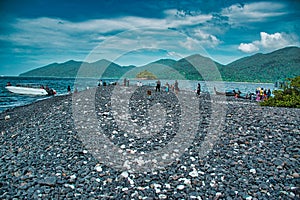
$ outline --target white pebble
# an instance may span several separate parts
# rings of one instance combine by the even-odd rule
[[[256,174],[256,170],[254,169],[250,169],[250,173]]]
[[[184,184],[188,185],[192,184],[191,183],[190,179],[184,179]]]
[[[72,189],[75,189],[75,186],[70,184],[64,184],[64,187],[68,187]]]
[[[134,181],[128,177],[128,180],[131,185],[134,185]]]
[[[159,184],[154,183],[154,185],[153,183],[154,188],[161,188],[161,185]]]
[[[75,178],[76,180],[76,175],[74,174],[75,175],[71,175],[70,178],[74,180]]]
[[[163,194],[160,194],[159,197],[159,199],[167,199],[167,195]]]
[[[178,185],[177,188],[178,190],[182,190],[186,187],[183,185]]]
[[[217,192],[216,195],[216,197],[218,197],[222,196],[222,193],[221,192]]]
[[[121,176],[125,178],[128,178],[129,175],[127,171],[125,171],[121,173]]]
[[[95,169],[97,172],[102,172],[102,167],[100,166],[96,166]]]
[[[192,177],[198,177],[198,173],[196,169],[194,167],[193,171],[192,171],[188,174]]]
[[[191,157],[189,158],[193,161],[197,160],[193,157]]]
[[[202,175],[206,174],[204,173],[206,172],[200,171],[198,172]]]

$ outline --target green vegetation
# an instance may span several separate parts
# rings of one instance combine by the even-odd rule
[[[176,62],[173,67],[176,70],[184,77],[188,80],[196,80],[217,81],[222,81],[221,76],[218,72],[219,72],[219,68],[223,67],[223,65],[213,61],[212,59],[196,54],[194,55],[190,56],[182,59]]]
[[[250,82],[270,82],[272,83],[280,79],[285,79],[295,77],[300,75],[300,48],[296,47],[287,47],[267,54],[263,54],[259,53],[251,56],[242,58],[227,65],[223,67],[219,68],[221,75],[222,73],[223,80],[229,81]]]
[[[275,96],[274,97],[270,97],[269,99],[265,101],[260,103],[260,105],[265,106],[287,107],[298,108],[300,108],[300,76],[297,76],[297,77],[289,79],[290,83],[287,87],[282,90],[278,90],[273,92],[273,93]]]
[[[136,78],[145,79],[151,79],[149,80],[157,79],[157,77],[153,74],[150,72],[146,70],[145,70],[141,72],[136,75]]]
[[[170,59],[161,59],[156,61],[140,67],[136,67],[126,73],[126,77],[132,78],[136,78],[138,73],[145,71],[145,70],[152,73],[154,75],[159,79],[163,80],[164,79],[170,79],[174,80],[179,79],[177,80],[184,79],[185,79],[180,73],[173,68],[173,66],[177,61]]]

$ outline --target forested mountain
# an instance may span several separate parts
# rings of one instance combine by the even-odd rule
[[[234,81],[242,81],[257,82],[261,81],[268,82],[272,82],[281,79],[295,77],[300,75],[300,48],[296,47],[288,47],[266,54],[257,54],[237,60],[231,63],[226,66],[220,68],[220,72],[225,80]]]
[[[156,61],[140,67],[136,67],[130,71],[124,76],[126,76],[130,78],[134,78],[138,76],[136,75],[144,71],[147,71],[151,73],[160,79],[182,79],[182,77],[179,72],[174,69],[173,67],[174,65],[177,61],[170,59],[161,59]]]
[[[122,76],[126,72],[135,67],[133,66],[121,66],[107,60],[103,59],[98,61],[91,63],[76,61],[71,60],[64,63],[55,63],[39,68],[20,74],[20,76],[33,77],[86,77],[97,78],[101,77],[112,78],[118,78]]]
[[[132,78],[136,78],[138,74],[144,71],[147,71],[153,74],[160,79],[179,79],[202,80],[215,80],[236,81],[259,82],[273,82],[277,80],[282,80],[286,78],[291,78],[300,75],[300,48],[296,47],[289,47],[265,54],[261,54],[261,53],[239,59],[227,65],[222,65],[209,58],[197,54],[186,57],[177,61],[170,59],[161,59],[143,66],[121,66],[107,60],[103,59],[93,63],[84,62],[71,60],[64,63],[55,63],[20,74],[20,76],[43,77],[81,77],[104,78],[118,78],[123,77]]]
[[[53,63],[46,66],[35,69],[32,70],[21,74],[18,76],[43,77],[75,77],[79,68],[85,62],[83,62],[71,60],[64,63]]]

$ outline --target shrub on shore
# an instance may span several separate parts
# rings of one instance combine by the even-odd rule
[[[270,97],[269,99],[265,101],[260,103],[260,105],[265,106],[287,107],[296,108],[300,108],[300,76],[297,76],[297,77],[289,79],[288,79],[290,82],[289,86],[288,86],[282,90],[277,90],[273,91],[274,97]]]

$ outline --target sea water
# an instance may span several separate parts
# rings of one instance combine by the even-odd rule
[[[24,83],[33,83],[41,85],[47,86],[54,89],[58,93],[55,95],[64,95],[68,94],[67,87],[70,86],[73,92],[76,88],[79,92],[88,88],[97,87],[99,81],[98,79],[88,78],[74,79],[76,78],[39,78],[17,77],[0,77],[0,112],[12,108],[29,104],[47,98],[53,98],[50,96],[43,96],[21,95],[12,93],[8,91],[5,87],[8,81],[13,85]],[[217,90],[223,92],[226,90],[239,90],[244,93],[255,92],[256,88],[260,87],[273,90],[274,88],[274,84],[268,83],[252,83],[230,82],[220,82],[222,81],[214,82],[196,81],[182,80],[178,80],[180,90],[184,90],[195,91],[197,88],[197,84],[200,83],[201,85],[201,92],[207,92],[214,95],[213,87],[216,87]],[[130,86],[137,85],[137,81],[141,81],[143,85],[146,85],[155,87],[156,83],[156,80],[147,80],[129,79]],[[102,81],[108,84],[115,82],[123,86],[123,79],[103,79]],[[161,85],[163,86],[167,83],[170,85],[174,84],[175,80],[161,80]]]

